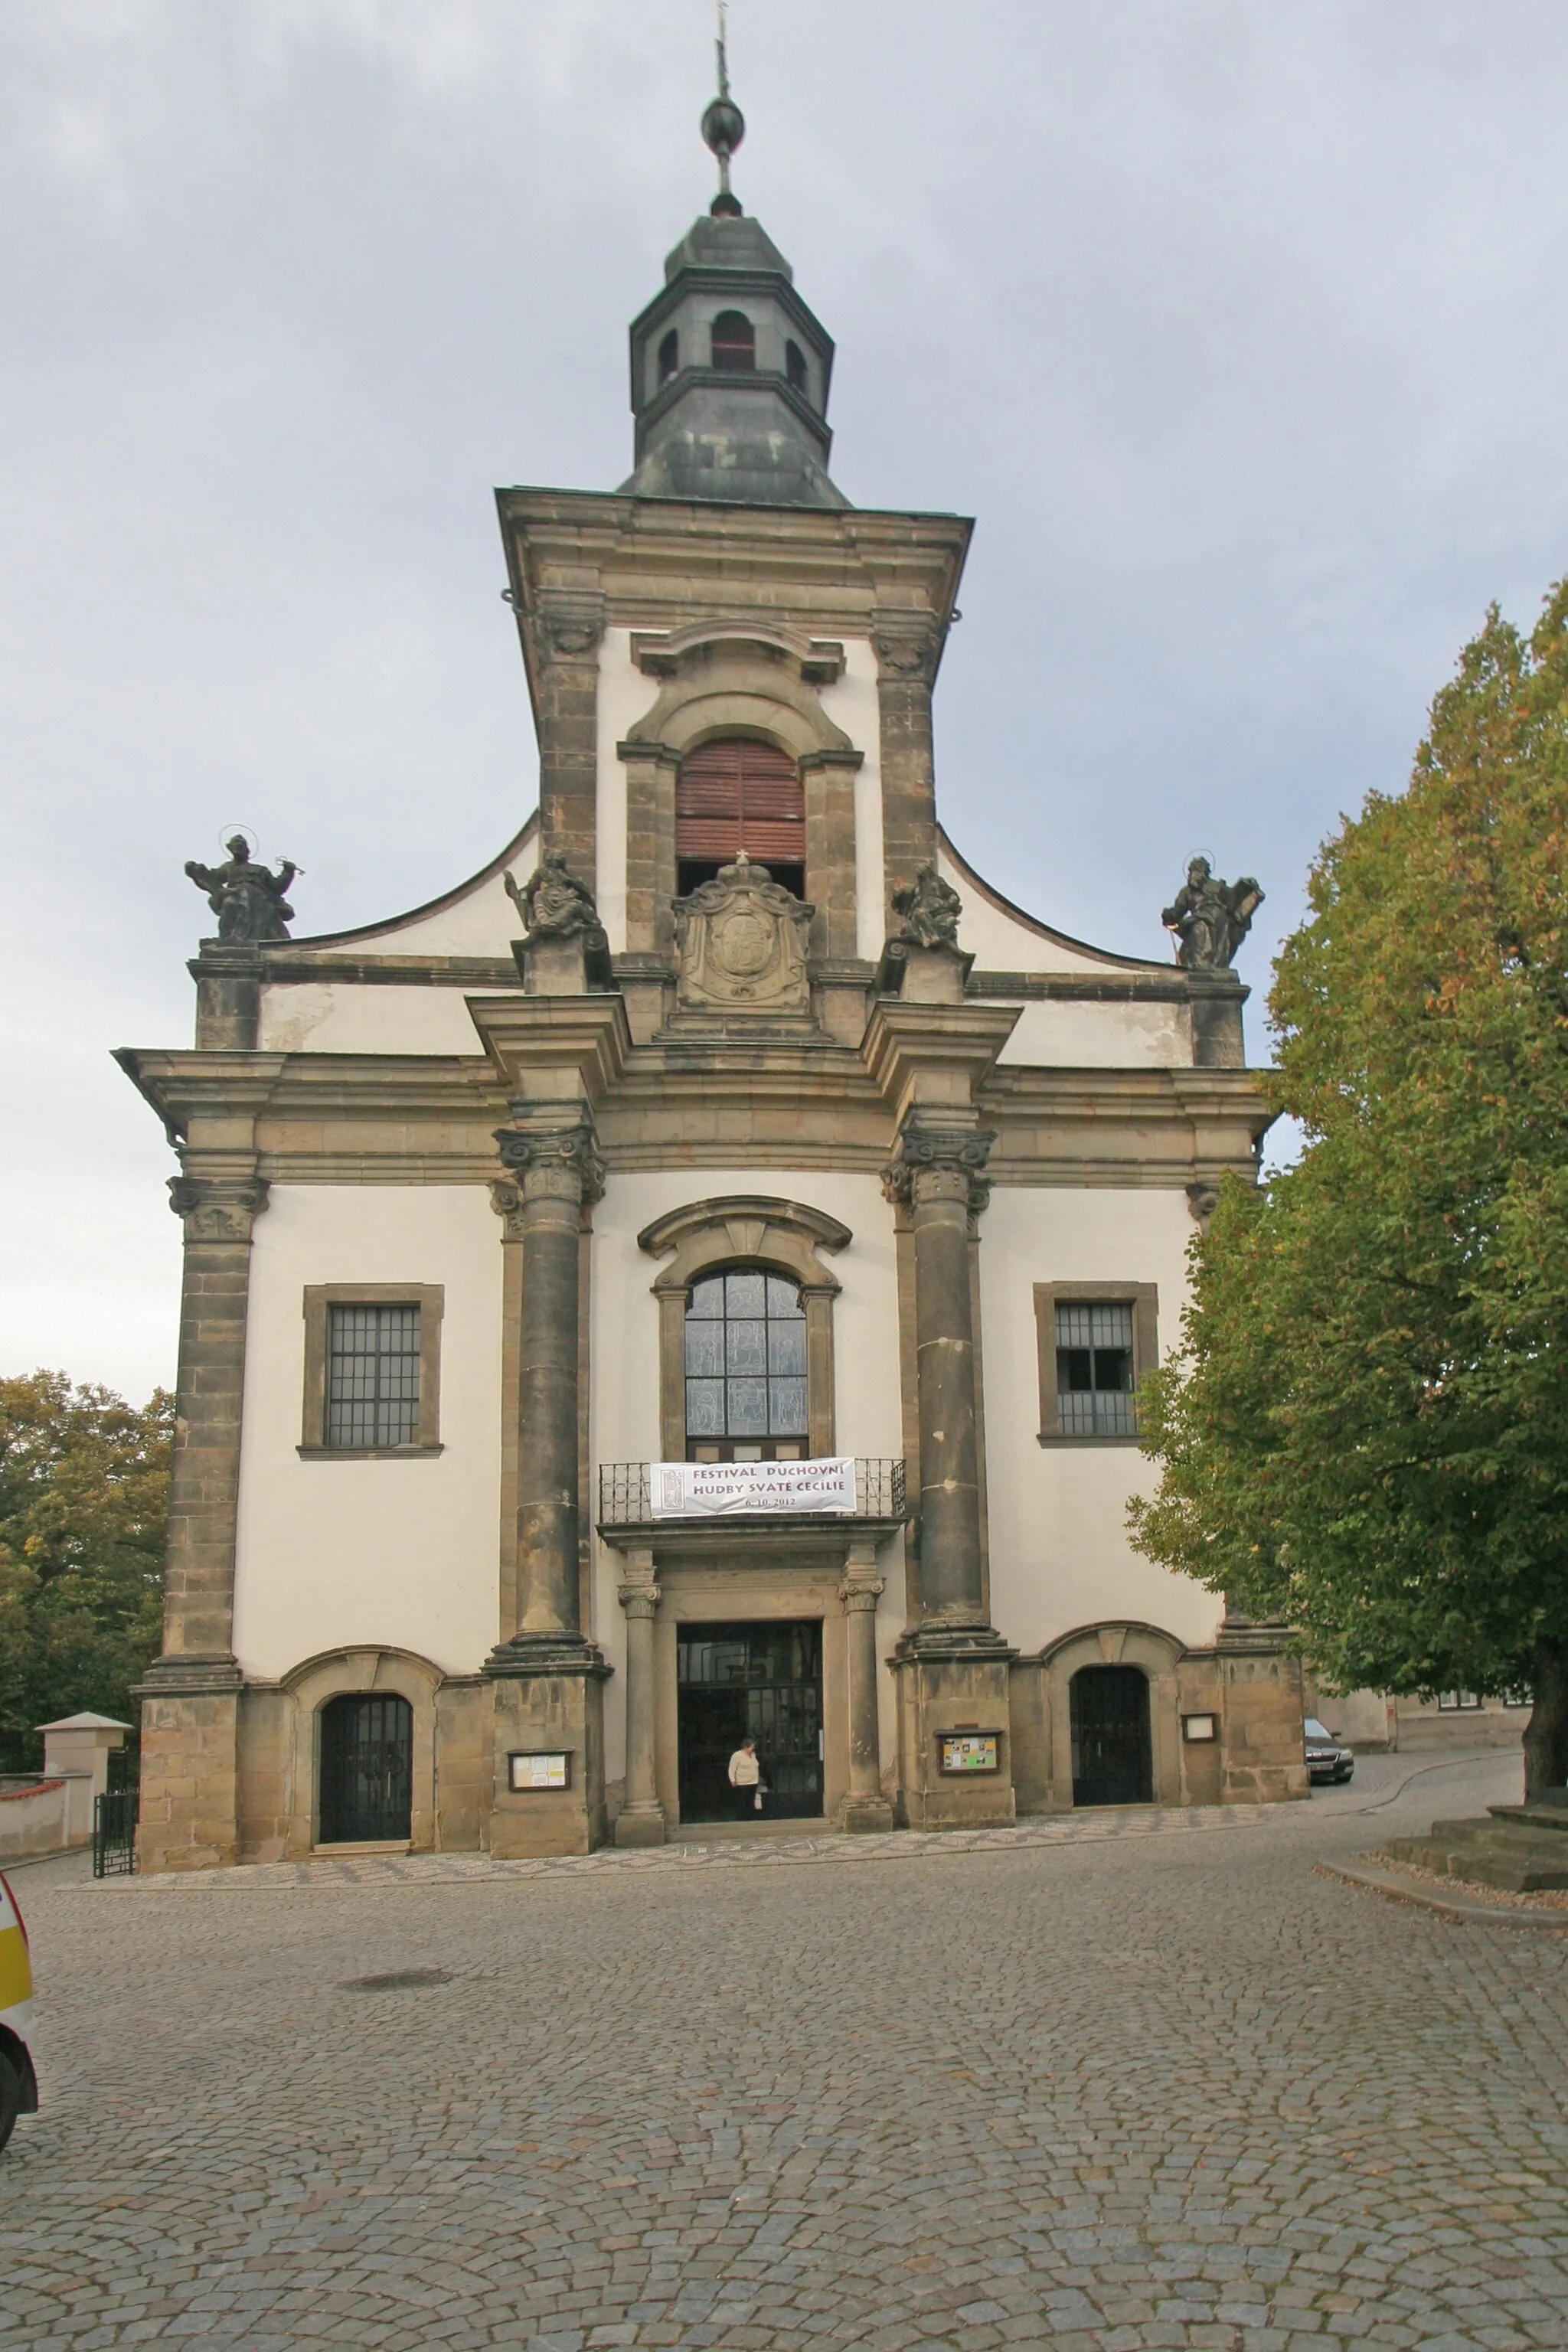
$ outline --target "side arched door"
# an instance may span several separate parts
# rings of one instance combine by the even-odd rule
[[[324,1844],[405,1841],[411,1834],[413,1717],[410,1702],[396,1695],[347,1694],[329,1700],[321,1713],[319,1843]]]

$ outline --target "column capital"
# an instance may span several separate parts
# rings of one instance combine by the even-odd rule
[[[518,1203],[551,1197],[592,1204],[604,1197],[606,1170],[592,1119],[584,1118],[574,1124],[549,1128],[508,1128],[494,1131],[502,1163],[516,1181],[497,1180],[492,1185],[492,1207],[506,1219]]]
[[[618,1589],[619,1603],[628,1617],[652,1621],[662,1595],[660,1586],[641,1581],[622,1583]]]
[[[932,684],[940,658],[943,633],[936,615],[927,611],[883,612],[874,617],[871,636],[881,679]]]
[[[885,1578],[866,1575],[852,1565],[847,1570],[838,1589],[838,1596],[847,1614],[875,1613],[877,1601],[885,1590]]]
[[[546,661],[590,661],[595,659],[605,624],[605,598],[601,592],[590,590],[546,589],[540,593],[535,616],[535,635],[539,651]]]
[[[984,1210],[991,1189],[984,1173],[996,1131],[911,1118],[900,1132],[893,1158],[883,1171],[883,1192],[891,1203],[918,1208],[931,1202],[961,1201],[973,1213]]]
[[[255,1220],[268,1206],[269,1188],[268,1180],[253,1174],[246,1177],[200,1177],[184,1174],[167,1180],[171,1210],[183,1220],[187,1243],[249,1243]]]

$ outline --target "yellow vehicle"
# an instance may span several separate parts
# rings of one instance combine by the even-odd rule
[[[21,1916],[4,1874],[0,1872],[0,2150],[6,2145],[18,2114],[37,2112],[38,2101],[36,2076],[26,2040],[30,2021],[33,1989],[27,1937]]]

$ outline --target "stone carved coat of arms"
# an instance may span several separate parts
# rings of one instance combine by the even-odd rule
[[[810,1010],[805,944],[815,909],[773,881],[764,866],[752,864],[743,852],[712,879],[674,903],[679,964],[678,1003],[683,1008],[770,1014],[803,1014]]]

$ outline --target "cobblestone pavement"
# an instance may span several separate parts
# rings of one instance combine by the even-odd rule
[[[1059,2346],[1070,2352],[1318,2352],[1361,2344],[1446,2352],[1568,2347],[1568,1937],[1448,1924],[1316,1874],[1312,1863],[1516,1791],[1518,1754],[1410,1774],[1411,1759],[1373,1759],[1352,1787],[1263,1817],[1100,1816],[981,1839],[915,1842],[863,1867],[833,1839],[507,1870],[407,1862],[345,1878],[92,1887],[71,1864],[19,1873],[42,1996],[37,2046],[46,2103],[0,2160],[0,2317],[8,2347],[287,2346],[765,2348]]]

